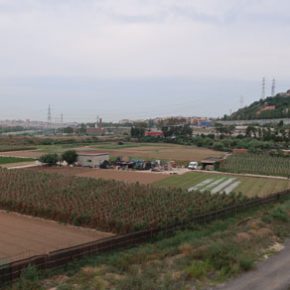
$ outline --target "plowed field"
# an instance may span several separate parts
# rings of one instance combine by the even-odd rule
[[[48,252],[77,245],[88,242],[111,236],[113,234],[93,230],[63,225],[56,222],[31,217],[14,213],[7,213],[0,210],[0,264],[30,257],[39,254],[44,254]]]

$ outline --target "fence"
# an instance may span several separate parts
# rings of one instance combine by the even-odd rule
[[[254,207],[278,201],[284,197],[290,195],[290,190],[286,190],[281,192],[276,193],[264,198],[255,198],[236,206],[229,207],[202,215],[196,216],[186,223],[174,224],[176,225],[166,228],[160,228],[140,231],[128,234],[111,237],[96,241],[87,243],[77,246],[70,247],[65,249],[54,251],[47,254],[35,256],[25,259],[13,262],[0,266],[0,288],[10,283],[19,278],[23,270],[29,265],[34,265],[41,270],[44,270],[62,266],[76,259],[86,256],[101,253],[112,250],[129,247],[135,245],[148,241],[159,234],[171,234],[177,230],[184,229],[190,224],[202,224],[234,214],[245,210]]]

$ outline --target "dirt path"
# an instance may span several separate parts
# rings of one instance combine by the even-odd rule
[[[255,270],[242,275],[223,286],[217,288],[214,290],[280,290],[285,290],[289,289],[290,283],[290,240],[288,240],[285,245],[285,248],[279,253],[273,256],[266,261],[258,264]]]

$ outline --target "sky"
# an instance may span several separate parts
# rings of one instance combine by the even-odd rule
[[[65,121],[94,121],[98,115],[106,121],[116,121],[124,118],[139,119],[152,117],[177,115],[218,117],[236,110],[241,106],[241,97],[245,106],[260,98],[262,77],[267,79],[267,95],[271,90],[271,80],[275,77],[277,81],[277,91],[284,91],[290,88],[290,29],[290,0],[114,0],[0,0],[0,119],[28,119],[46,120],[48,104],[52,106],[53,119],[58,120],[63,112]]]

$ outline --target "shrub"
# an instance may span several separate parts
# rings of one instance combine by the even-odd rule
[[[242,256],[239,261],[240,267],[243,271],[247,271],[251,270],[254,266],[254,262],[253,258],[245,256]]]
[[[208,273],[210,272],[211,268],[211,266],[209,262],[207,261],[193,261],[191,265],[186,269],[186,271],[190,277],[197,279],[200,279]]]
[[[274,219],[279,220],[285,222],[287,222],[289,220],[288,213],[280,206],[281,207],[276,207],[273,211],[272,209],[271,215]]]
[[[57,154],[45,154],[47,155],[42,155],[39,159],[39,161],[46,164],[50,166],[56,165],[59,159]]]
[[[65,152],[62,155],[62,160],[66,161],[69,164],[74,164],[77,160],[78,155],[75,150],[69,150]]]

